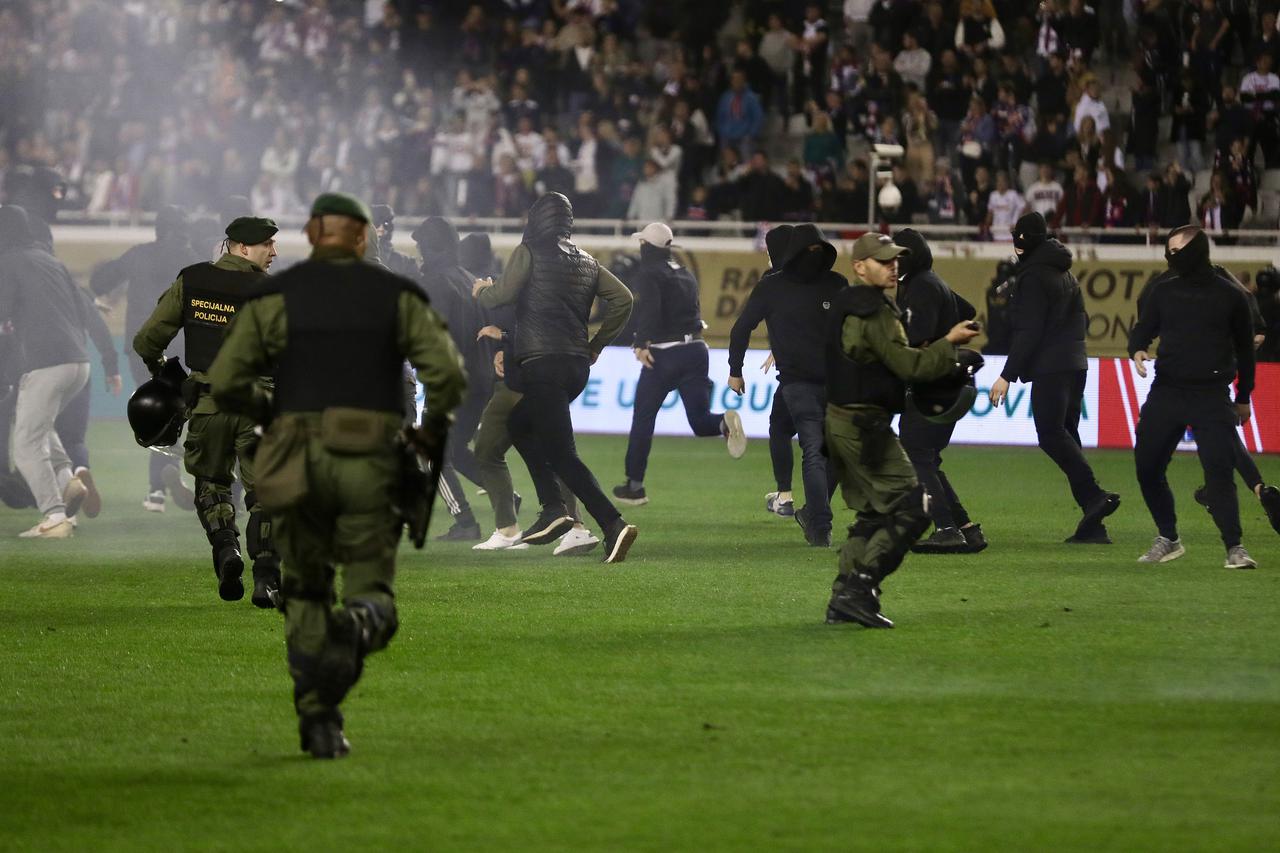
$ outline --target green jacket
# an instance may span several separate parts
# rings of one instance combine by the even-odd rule
[[[602,324],[588,344],[594,358],[622,332],[628,321],[634,300],[632,293],[622,282],[601,264],[599,268],[598,296],[605,304]],[[522,287],[528,282],[532,266],[532,256],[527,246],[520,244],[513,252],[506,264],[501,281],[481,290],[476,297],[480,305],[487,308],[493,308],[517,302]]]
[[[272,413],[271,391],[258,381],[258,376],[271,373],[271,367],[288,343],[288,327],[283,294],[270,294],[252,300],[243,306],[230,326],[226,339],[208,373],[214,400],[222,408],[247,414],[262,422],[270,420]],[[422,299],[410,293],[401,293],[398,304],[397,345],[426,387],[426,406],[432,412],[450,412],[461,400],[467,387],[461,359],[439,315]],[[355,256],[330,248],[318,248],[312,254],[311,259],[339,264],[360,262]]]
[[[883,305],[874,313],[864,317],[850,314],[844,318],[841,330],[841,345],[844,352],[850,359],[863,364],[882,363],[897,377],[908,383],[927,381],[945,376],[954,366],[957,351],[952,343],[942,338],[923,348],[909,347],[906,333],[894,304],[888,295],[884,294]],[[851,279],[850,286],[866,285],[854,274]],[[859,405],[843,407],[852,410],[877,407]]]
[[[151,314],[133,338],[133,348],[153,374],[163,363],[165,350],[183,327],[182,319],[184,300],[182,276],[180,275],[161,296]],[[261,268],[248,260],[225,252],[213,265],[220,269],[244,272],[262,272]],[[197,414],[211,414],[218,410],[206,394],[192,411]],[[209,380],[204,371],[191,371],[190,378],[194,381],[207,384]]]

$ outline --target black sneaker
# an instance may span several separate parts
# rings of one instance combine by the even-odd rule
[[[910,549],[913,553],[932,554],[956,554],[969,552],[969,544],[964,534],[958,529],[954,527],[936,529],[932,535],[915,543]]]
[[[1078,528],[1073,535],[1064,540],[1064,544],[1109,545],[1113,543],[1104,524],[1099,523],[1091,528],[1085,529]]]
[[[1275,531],[1280,534],[1280,489],[1274,486],[1264,485],[1260,491],[1259,498],[1268,520]]]
[[[1117,510],[1121,500],[1119,494],[1103,492],[1084,509],[1083,516],[1076,529],[1076,535],[1088,534],[1106,518]]]
[[[1208,501],[1208,495],[1207,486],[1202,485],[1193,491],[1193,500],[1207,510],[1210,510],[1210,505]]]
[[[811,528],[805,528],[805,538],[808,545],[812,547],[829,548],[832,541],[830,528],[822,530]]]
[[[620,563],[624,560],[631,546],[638,536],[638,528],[634,525],[628,524],[620,517],[610,527],[605,533],[605,553],[602,562],[607,563]]]
[[[350,753],[350,744],[343,733],[341,716],[335,713],[334,715],[321,715],[301,718],[299,726],[301,749],[317,759],[332,759],[344,757]]]
[[[435,537],[436,541],[477,541],[483,538],[481,529],[478,524],[465,525],[461,523],[455,522],[445,533]]]
[[[642,486],[636,489],[630,488],[628,482],[613,488],[612,493],[615,499],[620,503],[633,506],[640,506],[648,503],[648,501],[645,490]]]
[[[253,562],[254,588],[251,597],[252,604],[261,609],[267,609],[278,608],[280,601],[280,586],[281,580],[279,559],[275,557],[261,557]]]
[[[808,528],[808,507],[806,506],[794,510],[793,518],[800,527],[804,534],[807,543],[809,539]]]
[[[244,563],[238,545],[234,543],[228,543],[218,548],[214,554],[214,558],[218,583],[218,590],[220,598],[225,601],[238,601],[244,597],[244,587],[242,577],[244,569]]]
[[[521,541],[533,545],[547,544],[554,541],[571,529],[575,523],[573,518],[567,515],[562,507],[550,509],[544,508],[533,525],[522,533]]]
[[[894,623],[880,612],[880,605],[876,589],[866,583],[855,578],[851,578],[840,592],[832,595],[826,613],[826,624],[854,623],[875,629],[888,629],[894,627]]]
[[[980,524],[975,523],[965,527],[961,528],[960,531],[967,543],[967,553],[976,553],[980,552],[988,547],[988,543],[982,531]]]

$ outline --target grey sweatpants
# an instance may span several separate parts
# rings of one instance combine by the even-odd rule
[[[55,420],[87,382],[90,374],[89,362],[75,362],[36,369],[25,373],[19,381],[13,435],[13,458],[16,467],[27,483],[41,512],[45,514],[64,511],[63,493],[73,474],[71,462],[56,432]]]

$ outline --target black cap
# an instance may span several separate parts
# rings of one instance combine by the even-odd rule
[[[1034,211],[1020,216],[1011,232],[1015,247],[1030,252],[1048,239],[1048,230],[1046,221],[1041,213]]]
[[[272,219],[245,216],[237,218],[226,227],[225,232],[229,239],[240,244],[252,246],[263,243],[271,239],[279,231],[276,223]]]

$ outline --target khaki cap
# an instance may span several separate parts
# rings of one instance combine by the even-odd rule
[[[851,258],[855,261],[873,259],[883,262],[892,260],[900,256],[909,255],[911,251],[904,247],[896,245],[889,236],[876,233],[866,233],[856,240],[852,249]]]

